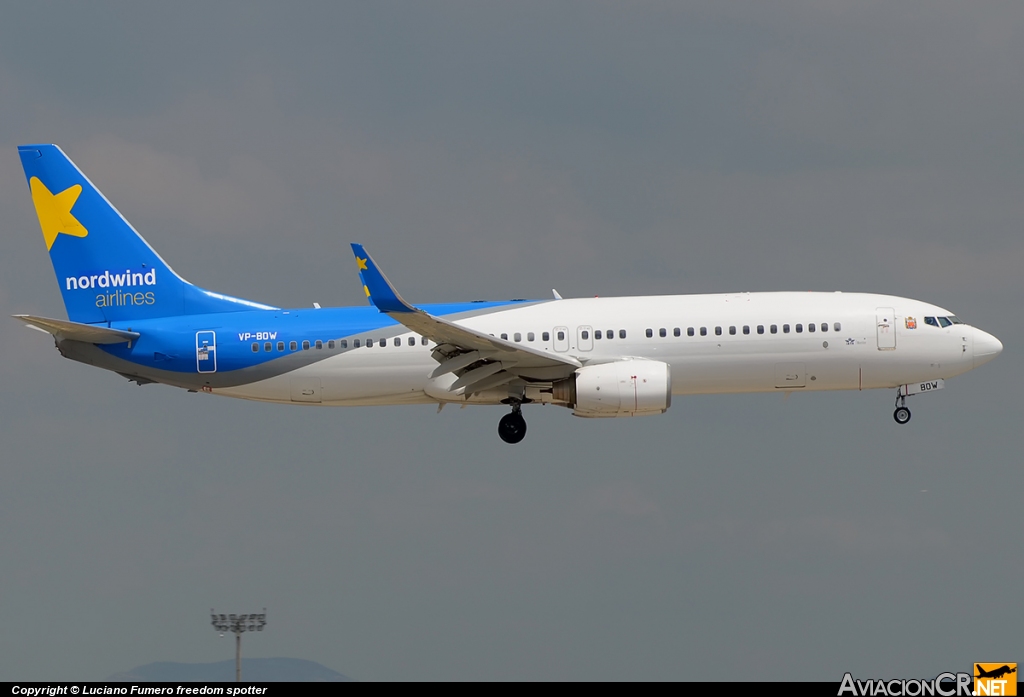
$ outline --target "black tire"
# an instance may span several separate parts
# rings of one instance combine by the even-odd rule
[[[514,414],[510,413],[501,418],[498,425],[498,429],[499,437],[505,442],[511,444],[519,443],[526,436],[527,426],[525,420],[520,414]]]
[[[911,418],[911,411],[905,407],[897,407],[893,414],[894,419],[898,424],[903,425],[909,422]]]

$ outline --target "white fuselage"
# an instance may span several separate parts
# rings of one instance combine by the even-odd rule
[[[632,357],[660,361],[670,365],[673,395],[693,394],[893,388],[903,384],[953,377],[992,359],[1002,347],[993,336],[963,323],[946,326],[925,325],[925,317],[949,317],[952,313],[934,305],[900,297],[860,293],[772,292],[696,295],[569,299],[518,306],[456,321],[468,327],[542,350],[571,356],[586,366]],[[391,330],[367,333],[375,345],[348,350],[292,372],[245,385],[212,390],[228,396],[286,403],[299,402],[329,405],[369,405],[453,402],[496,404],[509,395],[506,387],[465,397],[447,391],[456,376],[450,374],[431,379],[430,374],[439,365],[431,356],[432,344],[425,346],[410,332],[399,325]],[[545,391],[530,386],[525,395],[537,401],[550,401]],[[295,384],[310,385],[305,397]]]

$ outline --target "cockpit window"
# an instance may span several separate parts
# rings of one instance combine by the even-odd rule
[[[939,326],[937,319],[934,317],[924,317],[924,321],[926,325],[937,327]]]
[[[952,325],[952,322],[946,317],[938,317],[939,325],[944,328]]]
[[[947,319],[953,324],[962,324],[964,323],[955,316],[949,316]]]

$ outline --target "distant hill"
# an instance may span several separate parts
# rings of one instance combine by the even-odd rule
[[[113,682],[233,682],[235,678],[235,663],[233,659],[214,663],[187,663],[157,662],[137,667],[127,672],[110,676],[107,680]],[[242,681],[261,682],[351,682],[350,678],[313,661],[289,658],[242,658]]]

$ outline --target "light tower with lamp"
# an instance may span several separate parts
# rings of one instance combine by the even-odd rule
[[[236,682],[241,682],[241,635],[247,631],[262,631],[266,623],[266,607],[262,613],[231,615],[218,614],[211,608],[212,624],[222,637],[228,632],[234,633],[236,637]]]

